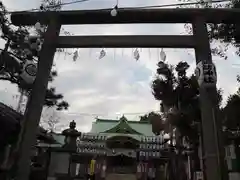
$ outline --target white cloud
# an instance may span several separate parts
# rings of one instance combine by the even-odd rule
[[[51,85],[56,87],[57,91],[64,94],[66,100],[70,103],[69,111],[60,113],[62,118],[61,123],[61,129],[67,126],[69,121],[76,120],[79,131],[87,131],[91,129],[91,124],[96,116],[107,118],[116,118],[118,113],[147,112],[154,110],[159,110],[159,102],[155,100],[151,92],[150,83],[156,69],[156,64],[159,59],[158,55],[159,51],[156,49],[142,49],[140,53],[140,60],[136,62],[133,57],[132,49],[106,49],[107,55],[99,61],[98,57],[101,49],[80,49],[79,59],[74,63],[71,56],[62,54],[56,54],[55,59],[56,68],[59,74],[55,80]],[[129,34],[181,34],[185,33],[183,25],[165,25],[152,24],[148,25],[92,25],[70,26],[64,26],[63,28],[77,35],[86,35]],[[233,50],[229,49],[229,61],[220,60],[216,60],[218,74],[218,86],[223,88],[225,93],[225,97],[229,94],[234,92],[237,86],[235,77],[239,70],[238,68],[232,68],[232,64],[237,64],[240,58],[233,54]],[[191,66],[190,71],[193,72],[195,67],[195,59],[193,50],[181,50],[165,49],[167,56],[167,62],[174,64],[182,60],[187,61]],[[89,2],[65,7],[65,9],[74,9],[105,8],[114,7],[116,0],[90,0]],[[17,93],[17,89],[15,86],[5,82],[1,82],[0,91],[0,100],[10,104],[16,104],[16,100],[12,100],[12,95]],[[10,9],[19,10],[34,8],[39,6],[40,0],[31,1],[27,0],[18,1],[10,0],[4,0],[3,3],[7,5]],[[132,1],[126,0],[119,0],[120,6],[136,6],[160,4],[158,0],[136,0]],[[141,114],[134,114],[126,116],[135,119]],[[165,0],[160,3],[165,4],[178,1]]]

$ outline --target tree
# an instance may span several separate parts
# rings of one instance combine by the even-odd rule
[[[51,132],[55,132],[56,131],[56,127],[60,121],[60,117],[57,111],[56,113],[56,110],[51,108],[52,109],[48,108],[43,112],[42,119],[42,121],[44,128],[46,124],[46,127],[47,125],[46,129]]]
[[[208,24],[208,30],[210,41],[213,42],[216,40],[220,42],[221,44],[222,45],[212,48],[212,53],[219,56],[224,58],[227,59],[227,57],[226,52],[230,44],[237,48],[236,53],[238,55],[240,55],[239,43],[240,41],[240,26],[237,24]],[[239,8],[240,6],[240,1],[238,0],[230,0],[229,2],[219,3],[212,3],[212,1],[196,0],[200,4],[194,5],[190,5],[195,7],[196,8]],[[194,0],[180,0],[178,1],[185,2],[197,2]],[[190,33],[191,29],[188,25],[187,25],[185,26]],[[182,7],[187,7],[183,5]]]
[[[17,85],[20,91],[25,91],[27,95],[31,93],[32,86],[24,80],[22,76],[22,71],[24,66],[27,62],[36,63],[38,60],[39,55],[39,51],[41,48],[42,40],[37,38],[30,38],[30,33],[35,28],[19,27],[14,27],[11,23],[8,17],[8,13],[5,7],[0,0],[0,28],[2,32],[1,36],[6,42],[4,49],[1,50],[0,55],[0,80],[8,81]],[[57,110],[67,109],[69,105],[66,101],[63,100],[63,95],[56,93],[55,88],[51,87],[46,91],[45,105],[49,107],[56,107]],[[20,121],[18,118],[18,122],[12,124],[7,121],[8,126],[6,133],[3,132],[3,137],[5,137],[5,142],[0,142],[0,146],[4,147],[7,145],[15,145],[18,138],[19,132],[21,127],[20,125]],[[60,4],[61,0],[44,0],[42,6],[40,7],[42,11],[54,10],[58,10],[61,8]],[[16,148],[11,148],[12,151],[9,156],[11,158],[7,161],[7,167],[11,168],[15,160]],[[57,76],[57,72],[53,70],[49,77],[49,81],[53,81],[55,76]],[[36,29],[34,34],[41,37],[43,32]],[[34,75],[36,71],[31,69],[30,73]],[[42,30],[46,29],[46,27],[42,26]],[[16,123],[18,126],[14,127]]]
[[[239,113],[240,105],[240,87],[237,92],[229,96],[227,100],[226,106],[222,108],[222,112],[221,116],[223,117],[223,127],[225,138],[224,140],[226,145],[233,144],[235,147],[236,158],[239,162],[240,156],[240,111]],[[237,76],[237,80],[239,83],[239,76]]]
[[[30,33],[31,28],[21,27],[16,27],[12,26],[10,21],[7,15],[8,13],[4,5],[0,1],[0,28],[2,32],[1,38],[6,41],[5,47],[2,51],[0,55],[0,80],[5,80],[18,85],[19,89],[23,90],[30,93],[32,86],[26,83],[23,79],[21,75],[24,64],[28,61],[33,62],[37,62],[39,54],[39,48],[40,44],[30,42],[35,39],[29,39]],[[67,109],[69,105],[66,101],[63,100],[63,95],[56,93],[55,88],[51,87],[47,90],[45,102],[45,105],[51,107],[56,106],[57,110]],[[58,10],[61,8],[60,4],[61,0],[43,0],[43,3],[40,9],[44,11],[53,10]],[[50,75],[49,81],[53,81],[55,76],[57,76],[57,72],[53,70]],[[40,31],[36,30],[35,33],[37,35],[42,35]],[[46,29],[44,26],[41,28]],[[34,47],[31,46],[34,45]]]
[[[240,131],[240,110],[239,112],[240,104],[240,87],[236,93],[229,96],[227,100],[226,106],[222,109],[224,118],[223,125],[228,129],[226,130],[232,132],[236,132]],[[238,81],[239,83],[239,79],[237,79]],[[240,138],[240,134],[239,137],[237,138]]]
[[[186,77],[186,71],[190,66],[185,62],[180,62],[174,69],[174,66],[165,63],[161,61],[157,64],[157,74],[155,78],[152,83],[152,88],[155,99],[160,100],[162,104],[162,110],[165,115],[166,119],[165,121],[165,125],[172,135],[173,128],[177,128],[177,131],[180,132],[181,136],[188,136],[193,137],[188,134],[187,135],[189,127],[191,118],[187,118],[186,109],[187,103],[191,99],[196,97],[196,93],[192,82],[190,81],[193,79]],[[182,178],[186,177],[186,174],[177,170],[181,169],[182,165],[180,162],[182,162],[181,156],[177,156],[173,153],[170,158],[171,159],[168,165],[170,169],[169,168],[170,175],[174,175],[173,179]],[[179,148],[182,140],[180,136],[176,136],[176,141]],[[176,76],[174,70],[175,70],[177,74]],[[171,111],[173,113],[167,113]],[[189,93],[184,93],[187,91]],[[170,136],[173,137],[173,135]]]
[[[165,114],[170,108],[177,110],[177,116],[168,116],[167,120],[170,125],[176,126],[180,125],[179,122],[181,122],[181,125],[189,119],[185,118],[186,114],[191,115],[190,112],[197,111],[194,107],[197,102],[197,96],[199,95],[197,82],[193,76],[189,78],[186,75],[186,71],[190,66],[185,62],[180,62],[175,68],[171,65],[161,62],[159,62],[158,65],[156,78],[153,80],[152,87],[154,97],[162,102],[164,109]],[[182,117],[183,121],[180,121],[179,117]],[[176,71],[177,75],[174,74],[174,70]],[[187,132],[182,131],[182,134]],[[196,116],[194,119],[198,119]],[[181,108],[181,115],[180,113]]]
[[[159,62],[158,65],[156,78],[152,81],[152,89],[155,99],[160,101],[163,105],[163,112],[167,112],[172,109],[175,113],[168,113],[167,121],[174,127],[178,127],[178,128],[182,135],[186,137],[190,140],[193,136],[191,129],[193,123],[201,123],[201,116],[199,104],[199,87],[195,75],[187,76],[186,73],[189,68],[188,63],[181,61],[175,67],[171,65],[167,64],[163,62]],[[220,106],[222,98],[221,91],[222,90],[218,90],[217,98],[218,100],[218,105]]]
[[[150,122],[152,125],[152,131],[155,135],[159,135],[164,129],[164,123],[161,115],[157,113],[153,112],[151,112],[142,116],[140,116],[140,122]]]
[[[22,118],[21,114],[18,113],[10,107],[9,107],[4,104],[0,102],[0,152],[2,151],[7,144],[12,144],[16,142],[18,134],[20,130],[20,119]]]
[[[201,123],[201,113],[199,103],[199,88],[197,80],[195,76],[191,75],[190,77],[186,75],[189,68],[188,63],[181,61],[175,66],[160,61],[157,65],[157,73],[155,78],[152,83],[152,91],[155,99],[161,101],[162,111],[165,115],[166,119],[164,124],[166,129],[173,135],[173,129],[177,130],[176,131],[176,145],[179,150],[181,150],[183,139],[187,140],[188,144],[193,148],[193,157],[195,166],[194,169],[200,169],[200,163],[198,155],[199,139],[199,126]],[[176,162],[171,162],[177,166],[172,168],[176,169],[180,169],[182,165],[181,166],[182,157],[177,155]],[[220,106],[222,97],[221,94],[221,90],[218,90],[218,103]],[[185,174],[182,174],[183,179],[184,178]]]

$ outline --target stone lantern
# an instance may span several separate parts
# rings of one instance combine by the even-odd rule
[[[61,151],[55,151],[57,152],[52,151],[51,153],[51,157],[50,162],[48,173],[48,179],[56,179],[56,174],[61,174],[64,176],[75,175],[74,172],[76,172],[76,163],[71,162],[71,154],[76,152],[76,143],[77,137],[81,135],[81,133],[76,130],[76,124],[73,120],[72,122],[70,122],[69,128],[63,131],[62,130],[62,135],[66,136],[65,137],[65,142],[62,148],[58,149]]]
[[[69,128],[63,131],[62,133],[65,137],[65,143],[63,147],[64,148],[65,148],[70,151],[76,151],[77,146],[76,144],[77,136],[78,138],[81,134],[81,132],[80,132],[75,129],[76,127],[76,122],[73,120],[71,123],[70,121]]]

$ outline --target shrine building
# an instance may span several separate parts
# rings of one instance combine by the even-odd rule
[[[97,119],[93,122],[91,131],[87,133],[79,133],[75,128],[77,123],[73,122],[70,123],[70,128],[62,132],[65,137],[64,145],[60,148],[52,148],[48,174],[48,179],[64,179],[68,178],[81,179],[85,177],[90,171],[94,171],[96,179],[147,179],[147,176],[158,177],[163,175],[165,162],[168,158],[168,144],[164,142],[163,135],[155,136],[152,131],[152,125],[147,121],[129,121],[124,116],[117,120]],[[94,167],[91,166],[92,160],[94,160]]]

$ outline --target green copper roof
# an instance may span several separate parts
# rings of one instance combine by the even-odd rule
[[[120,120],[118,124],[114,127],[105,131],[104,133],[116,133],[131,134],[137,134],[141,135],[141,133],[133,129],[128,123],[127,119],[123,116],[124,117],[120,118]]]
[[[95,133],[97,134],[102,133],[119,134],[111,129],[116,129],[115,127],[119,125],[121,121],[119,120],[101,119],[96,119],[96,122],[93,123],[92,126],[90,133]],[[144,136],[154,136],[153,132],[152,131],[152,127],[150,123],[145,121],[146,122],[134,121],[130,121],[125,118],[125,120],[130,128],[127,129],[133,129],[130,131],[132,135],[137,136],[141,135],[142,134]],[[123,125],[126,126],[126,125],[127,124]],[[134,132],[136,133],[133,133]]]

